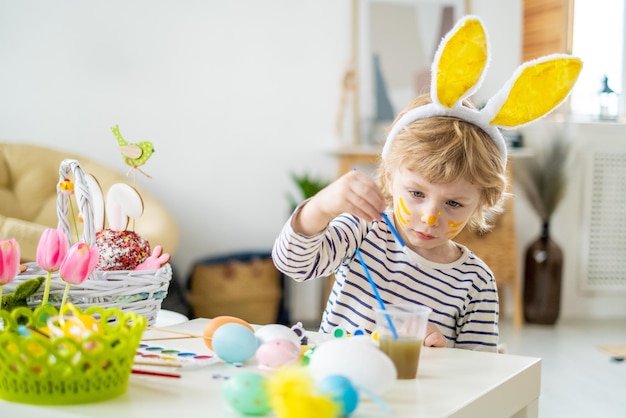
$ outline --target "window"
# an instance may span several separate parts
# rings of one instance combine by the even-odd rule
[[[572,53],[582,59],[584,63],[583,69],[571,96],[571,110],[573,114],[595,116],[599,114],[598,94],[602,86],[602,78],[607,75],[610,87],[616,92],[621,93],[624,82],[623,78],[624,46],[624,20],[625,12],[623,0],[575,0],[574,7]]]

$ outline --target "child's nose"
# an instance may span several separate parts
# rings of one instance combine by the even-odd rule
[[[427,223],[429,226],[433,226],[437,224],[438,222],[439,216],[441,215],[441,211],[440,210],[436,210],[431,212],[422,214],[422,218],[423,222]]]

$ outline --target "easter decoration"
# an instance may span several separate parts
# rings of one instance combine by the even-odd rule
[[[92,306],[83,311],[70,303],[65,303],[59,311],[49,303],[32,309],[21,306],[10,311],[0,310],[0,321],[3,325],[0,329],[0,398],[8,401],[38,405],[56,405],[79,404],[101,401],[121,395],[126,391],[133,364],[134,357],[146,324],[146,318],[132,312],[124,312],[115,308],[108,309]]]
[[[61,161],[57,186],[57,203],[58,227],[45,230],[38,245],[36,263],[26,263],[26,271],[18,275],[8,290],[41,275],[46,277],[44,290],[39,289],[25,300],[31,309],[41,305],[51,304],[59,308],[61,304],[71,303],[82,309],[93,306],[131,311],[145,316],[149,324],[153,324],[167,292],[172,275],[170,256],[157,244],[152,250],[148,241],[134,231],[134,224],[144,211],[143,202],[135,187],[122,183],[117,183],[110,186],[105,197],[97,179],[84,171],[79,161],[72,159]],[[152,146],[144,143],[132,144],[126,143],[125,147],[138,147],[145,150],[144,156],[137,156],[124,147],[125,152],[134,155],[124,157],[126,163],[136,168],[144,164],[152,154]],[[114,131],[119,133],[119,128],[115,126]],[[129,229],[130,219],[133,226]]]
[[[149,322],[154,322],[172,276],[168,255],[157,245],[151,255],[147,242],[139,251],[124,252],[125,261],[116,258],[117,252],[98,241],[96,232],[103,231],[105,214],[113,232],[123,232],[128,224],[128,219],[138,217],[144,211],[141,198],[132,186],[116,184],[110,188],[105,207],[101,189],[96,179],[83,171],[79,162],[71,158],[61,161],[57,186],[57,205],[58,227],[45,229],[38,243],[35,263],[25,263],[25,270],[21,270],[19,245],[14,239],[0,240],[0,364],[0,398],[16,402],[44,405],[78,404],[109,399],[125,392],[131,372],[173,377],[177,375],[132,369],[143,331]],[[13,292],[3,304],[1,290],[6,286],[12,286]],[[111,241],[113,247],[128,247],[129,238],[125,242]]]
[[[128,175],[132,172],[138,171],[145,175],[146,177],[151,178],[150,176],[139,168],[145,164],[154,152],[154,148],[152,142],[148,141],[143,141],[135,143],[130,143],[124,139],[120,132],[119,126],[115,125],[111,129],[117,140],[119,147],[119,149],[124,159],[125,163],[131,167],[127,174]]]
[[[241,318],[230,316],[221,316],[208,320],[201,335],[190,334],[165,328],[148,328],[153,330],[196,338],[202,338],[206,346],[224,363],[235,367],[224,378],[222,394],[227,405],[238,413],[245,416],[258,416],[273,412],[278,418],[337,417],[347,417],[357,409],[361,392],[367,395],[382,409],[388,411],[388,406],[377,394],[386,391],[395,377],[395,369],[390,359],[376,347],[376,341],[368,335],[348,336],[342,333],[329,339],[324,338],[311,349],[303,343],[310,341],[300,323],[291,327],[281,324],[251,325]],[[308,362],[303,354],[311,350]]]

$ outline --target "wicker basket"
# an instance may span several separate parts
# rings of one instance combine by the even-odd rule
[[[84,319],[85,315],[94,318],[101,330],[79,339],[72,336],[46,337],[35,331],[45,329],[48,320],[60,314],[51,304],[33,310],[21,307],[9,312],[0,311],[0,399],[16,402],[41,405],[57,405],[87,403],[106,400],[122,394],[126,391],[134,360],[146,323],[145,317],[131,312],[124,313],[118,309],[105,309],[93,306],[84,311],[71,307],[71,314]],[[62,315],[70,314],[69,305],[64,305]]]
[[[67,301],[82,309],[92,306],[99,306],[105,308],[117,308],[123,311],[131,311],[146,317],[149,325],[154,325],[163,300],[166,296],[172,276],[171,264],[167,263],[157,270],[125,270],[103,271],[97,270],[81,284],[71,286]],[[91,194],[86,181],[84,173],[78,161],[71,159],[67,159],[61,162],[59,183],[67,178],[73,177],[76,201],[83,220],[82,240],[90,246],[96,245],[94,240],[96,235]],[[58,185],[57,213],[60,227],[70,238],[70,225],[68,217],[69,207],[67,196],[63,195]],[[18,284],[35,277],[48,275],[35,263],[28,263],[26,271],[16,277],[14,281],[4,286],[4,292],[11,292]],[[59,308],[66,285],[56,271],[52,276],[48,302]],[[27,300],[29,307],[34,308],[41,305],[44,289],[43,284],[38,291]]]

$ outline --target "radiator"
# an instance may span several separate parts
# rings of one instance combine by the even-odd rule
[[[611,147],[589,147],[584,153],[581,169],[583,177],[581,195],[581,238],[580,247],[581,251],[579,277],[580,288],[584,293],[605,294],[626,294],[626,138],[623,142],[613,143]]]

